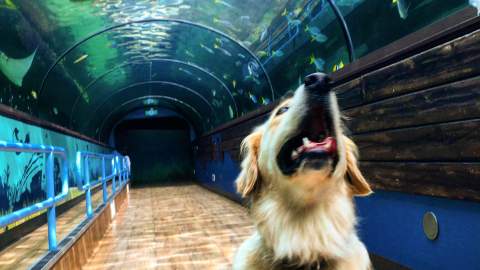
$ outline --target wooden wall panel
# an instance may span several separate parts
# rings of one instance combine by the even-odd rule
[[[463,163],[457,162],[438,162],[434,163],[420,162],[361,162],[361,168],[363,173],[373,187],[377,189],[406,192],[425,195],[438,196],[457,199],[461,199],[480,200],[480,162],[467,162]]]
[[[348,124],[349,129],[354,133],[362,133],[370,131],[398,128],[453,121],[465,119],[480,118],[480,77],[473,78],[432,88],[385,100],[373,103],[368,105],[343,111],[344,115],[352,119]]]
[[[364,102],[370,102],[395,96],[402,94],[429,88],[434,86],[448,83],[475,76],[480,74],[480,32],[477,31],[469,35],[462,37],[409,58],[368,74],[363,77],[363,81],[365,92],[365,98]]]
[[[346,124],[353,138],[360,150],[362,168],[374,187],[380,189],[460,199],[480,200],[480,119],[480,30],[476,31],[398,62],[359,76],[335,88],[342,111],[350,119]],[[204,162],[211,161],[212,151],[227,153],[235,160],[239,161],[239,146],[242,139],[257,125],[263,122],[268,115],[263,109],[258,117],[248,120],[199,139],[198,144],[197,158]],[[222,139],[217,145],[212,146],[212,135]]]
[[[383,132],[378,132],[353,136],[353,139],[358,146],[361,154],[361,160],[365,160],[372,161],[377,160],[381,161],[385,160],[390,161],[394,160],[413,161],[463,161],[480,160],[480,120],[476,120],[455,122],[409,128],[390,130]]]

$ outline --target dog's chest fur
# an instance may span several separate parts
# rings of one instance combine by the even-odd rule
[[[319,260],[319,258],[335,258],[347,256],[349,252],[348,248],[352,236],[354,236],[355,217],[352,204],[348,199],[336,198],[336,202],[331,202],[324,204],[320,204],[312,209],[306,209],[300,210],[291,208],[283,202],[267,197],[255,203],[252,212],[257,222],[257,228],[262,238],[264,243],[272,252],[273,261],[282,262],[292,261],[302,265],[308,265]]]

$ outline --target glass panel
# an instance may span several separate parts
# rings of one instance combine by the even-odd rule
[[[355,47],[355,53],[358,58],[420,29],[421,28],[452,14],[468,5],[468,1],[464,0],[451,0],[447,1],[435,0],[394,0],[390,1],[380,0],[370,0],[366,1],[337,1],[338,6],[344,16],[349,28]]]
[[[204,99],[208,99],[219,117],[206,121],[215,126],[225,122],[265,104],[270,103],[274,98],[269,82],[258,61],[248,50],[226,36],[199,25],[175,21],[164,20],[134,23],[121,26],[99,34],[80,44],[66,54],[52,72],[56,76],[48,76],[40,95],[41,104],[62,101],[64,106],[44,113],[60,122],[65,123],[64,115],[69,115],[68,125],[82,132],[84,127],[79,126],[75,123],[90,123],[90,119],[86,118],[102,100],[112,98],[114,92],[136,83],[148,81],[156,81],[176,83],[184,86],[184,93],[198,92]],[[58,95],[57,89],[66,89],[70,92],[68,100]],[[74,79],[70,80],[59,74],[76,74]]]
[[[268,70],[274,84],[274,88],[278,95],[283,95],[289,90],[293,90],[301,84],[305,76],[313,72],[320,71],[328,73],[341,68],[349,62],[349,55],[342,29],[331,7],[327,1],[310,1],[303,9],[293,6],[287,7],[270,28],[276,35],[268,36],[259,45],[257,52],[262,62]]]
[[[186,87],[161,88],[154,94],[161,95],[160,90],[171,98],[180,100],[201,113],[205,123],[200,125],[206,131],[269,103],[300,84],[306,74],[316,71],[332,72],[348,64],[349,57],[343,33],[330,5],[327,0],[217,0],[213,1],[185,0],[154,1],[148,0],[107,0],[85,1],[46,0],[34,1],[28,0],[0,1],[0,34],[6,42],[0,43],[0,103],[92,136],[97,132],[89,125],[103,120],[112,110],[131,99],[152,93],[144,88],[120,95],[112,95],[117,91],[129,85],[152,80],[176,83]],[[468,6],[468,0],[441,1],[437,0],[335,0],[346,20],[355,46],[355,52],[358,58]],[[50,73],[42,89],[42,80],[49,68],[64,52],[90,35],[108,27],[143,19],[164,19],[162,21],[127,24],[98,35],[83,43],[66,54]],[[186,88],[193,90],[208,101],[208,105]],[[103,115],[91,115],[103,103],[107,104],[99,110]],[[167,106],[180,106],[171,100],[163,100]],[[210,117],[210,104],[217,117]]]

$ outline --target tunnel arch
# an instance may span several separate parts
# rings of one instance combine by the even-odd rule
[[[145,65],[154,62],[161,62],[174,63],[184,65],[195,69],[199,71],[218,82],[230,97],[234,106],[235,112],[235,116],[238,116],[238,106],[236,101],[229,87],[221,80],[216,76],[207,70],[195,64],[179,60],[173,59],[167,59],[150,59],[147,61],[135,61],[123,63],[116,66],[99,75],[99,76],[87,84],[87,85],[84,89],[86,94],[88,94],[91,87],[104,78],[117,70],[126,66],[135,65]],[[81,94],[78,94],[72,107],[69,122],[72,127],[72,118],[75,113],[77,105],[81,98]]]
[[[104,117],[99,127],[98,132],[95,137],[100,140],[101,140],[109,136],[112,131],[111,129],[127,115],[132,112],[146,108],[150,108],[142,104],[143,101],[149,99],[162,99],[171,102],[175,102],[171,105],[177,104],[189,109],[198,119],[196,121],[189,116],[185,114],[182,108],[181,111],[175,111],[180,115],[192,125],[197,133],[202,130],[201,123],[202,117],[198,111],[187,103],[179,100],[173,100],[169,98],[171,97],[160,95],[149,95],[136,98],[123,103],[114,110],[111,111],[108,115]],[[172,108],[165,107],[164,105],[155,105],[150,107],[159,108],[164,108],[172,110]],[[129,109],[130,108],[127,107],[131,105],[135,106]],[[126,109],[126,111],[124,112],[121,111]],[[117,119],[115,120],[109,120],[111,119]]]
[[[166,18],[155,18],[130,21],[113,25],[89,35],[81,39],[58,56],[43,77],[39,91],[39,99],[41,103],[50,102],[53,93],[47,95],[48,90],[52,87],[58,87],[56,80],[50,81],[56,68],[62,63],[62,68],[68,55],[69,59],[77,53],[75,50],[94,38],[111,33],[115,34],[117,30],[134,25],[167,24],[168,27],[187,27],[187,29],[182,28],[183,34],[193,31],[197,35],[203,32],[210,33],[209,39],[226,43],[233,52],[238,51],[238,56],[242,56],[244,60],[234,62],[237,67],[230,78],[224,74],[220,76],[217,72],[222,72],[221,62],[208,63],[211,67],[215,67],[215,71],[210,71],[202,61],[200,64],[183,59],[177,59],[178,55],[164,55],[141,58],[129,59],[125,62],[111,67],[97,76],[82,84],[82,76],[69,77],[67,85],[60,85],[60,88],[67,89],[71,92],[78,88],[78,93],[74,93],[70,100],[65,100],[63,104],[74,104],[65,108],[61,108],[62,111],[69,110],[62,114],[68,117],[66,121],[70,128],[76,129],[75,118],[82,118],[82,113],[77,113],[79,103],[82,97],[88,105],[92,99],[96,98],[96,93],[92,93],[91,88],[96,86],[101,81],[109,80],[120,70],[126,70],[129,77],[126,67],[138,65],[150,65],[150,75],[153,63],[167,63],[183,65],[203,73],[209,84],[214,82],[220,86],[220,91],[228,94],[233,106],[233,119],[263,104],[267,104],[275,100],[276,96],[269,75],[256,55],[240,42],[234,38],[214,28],[186,20]],[[254,62],[253,67],[258,70],[255,76],[259,76],[258,79],[251,77],[248,81],[245,72],[251,76],[250,64]],[[156,47],[163,48],[169,37],[165,39],[153,39]],[[73,62],[73,69],[79,68],[75,64],[90,56],[83,55]],[[119,59],[123,59],[124,55],[131,55],[129,46],[124,53],[119,55]],[[269,98],[263,99],[263,95],[268,88]],[[92,71],[86,78],[98,73],[98,71]],[[223,57],[228,58],[230,53],[224,51]],[[217,99],[217,104],[225,99]],[[51,87],[48,83],[53,83]],[[260,91],[257,95],[255,91]],[[261,101],[256,101],[261,97]]]
[[[210,119],[216,119],[215,111],[209,101],[207,100],[195,90],[189,88],[177,83],[165,81],[146,81],[144,82],[140,82],[131,84],[113,92],[101,101],[92,111],[91,117],[89,122],[87,123],[91,124],[93,119],[97,116],[113,97],[125,93],[129,90],[138,87],[156,85],[166,86],[179,88],[187,91],[192,94],[196,97],[202,100],[210,112]],[[149,94],[153,94],[154,90],[149,90]],[[177,97],[172,97],[180,101],[182,100]],[[161,90],[159,90],[160,93],[165,92]],[[181,101],[187,103],[189,102]]]

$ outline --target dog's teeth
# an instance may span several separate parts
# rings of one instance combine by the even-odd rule
[[[303,145],[308,146],[310,142],[310,141],[307,137],[303,137],[302,141],[303,139]]]
[[[296,159],[298,157],[298,153],[295,149],[294,151],[293,149],[291,157],[292,159]]]

